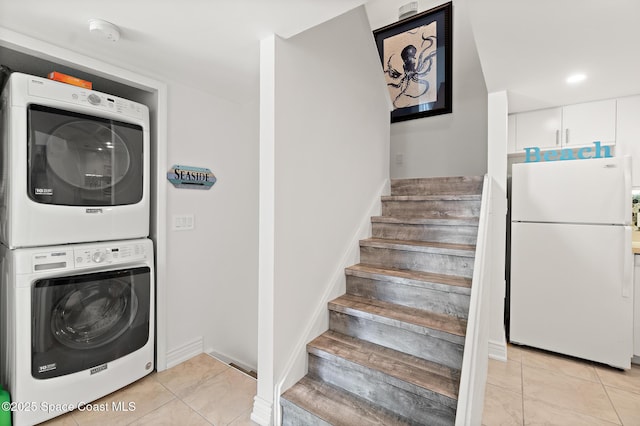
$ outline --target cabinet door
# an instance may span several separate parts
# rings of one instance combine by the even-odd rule
[[[573,105],[563,107],[562,112],[562,122],[563,126],[562,139],[563,146],[570,147],[584,145],[590,145],[599,140],[603,145],[608,144],[615,144],[616,140],[616,99],[611,100],[599,101]]]
[[[561,108],[546,109],[516,114],[516,148],[519,153],[525,148],[529,147],[552,148],[556,148],[560,146],[559,133],[561,128],[562,112]]]
[[[640,109],[640,96],[632,96],[628,97],[617,99],[616,146],[615,152],[617,156],[621,156],[628,155],[632,157],[632,185],[636,187],[640,186]]]

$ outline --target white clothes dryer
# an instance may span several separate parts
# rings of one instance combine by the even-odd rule
[[[2,173],[0,177],[0,240],[10,248],[27,247],[148,237],[149,233],[149,199],[150,159],[149,112],[146,106],[129,100],[55,81],[14,72],[9,78],[1,98],[1,132],[0,155],[2,162]]]
[[[81,409],[91,402],[131,383],[152,372],[154,368],[154,284],[153,243],[146,239],[113,242],[29,248],[10,250],[0,245],[0,258],[2,275],[0,332],[2,337],[0,379],[11,396],[13,426],[30,425],[44,421],[77,408]]]

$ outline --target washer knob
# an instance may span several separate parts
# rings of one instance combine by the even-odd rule
[[[99,251],[94,252],[92,256],[92,260],[96,263],[100,263],[104,261],[106,257],[106,251],[102,250],[97,250]]]
[[[94,105],[99,105],[101,102],[101,98],[97,95],[95,93],[91,93],[87,98],[88,102]]]

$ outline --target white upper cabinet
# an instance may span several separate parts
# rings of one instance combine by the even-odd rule
[[[589,145],[596,141],[600,141],[602,145],[609,144],[615,144],[616,140],[616,99],[602,101],[585,103],[562,107],[562,124],[563,130],[562,140],[563,146],[570,147],[584,145]]]
[[[521,153],[526,147],[538,147],[542,149],[569,148],[590,145],[597,141],[604,145],[611,145],[616,143],[616,100],[612,99],[533,111],[514,114],[515,120],[515,150],[509,153]],[[509,125],[513,125],[510,120]]]
[[[552,148],[560,147],[561,142],[560,137],[560,131],[562,124],[562,108],[547,109],[515,114],[516,120],[516,152],[520,152],[525,148],[529,147]]]

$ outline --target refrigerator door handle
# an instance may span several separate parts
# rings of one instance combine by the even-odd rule
[[[624,277],[622,285],[622,298],[628,298],[632,297],[633,282],[634,256],[632,248],[632,232],[630,226],[624,226],[624,235],[625,247],[626,247],[623,264],[624,270]]]

